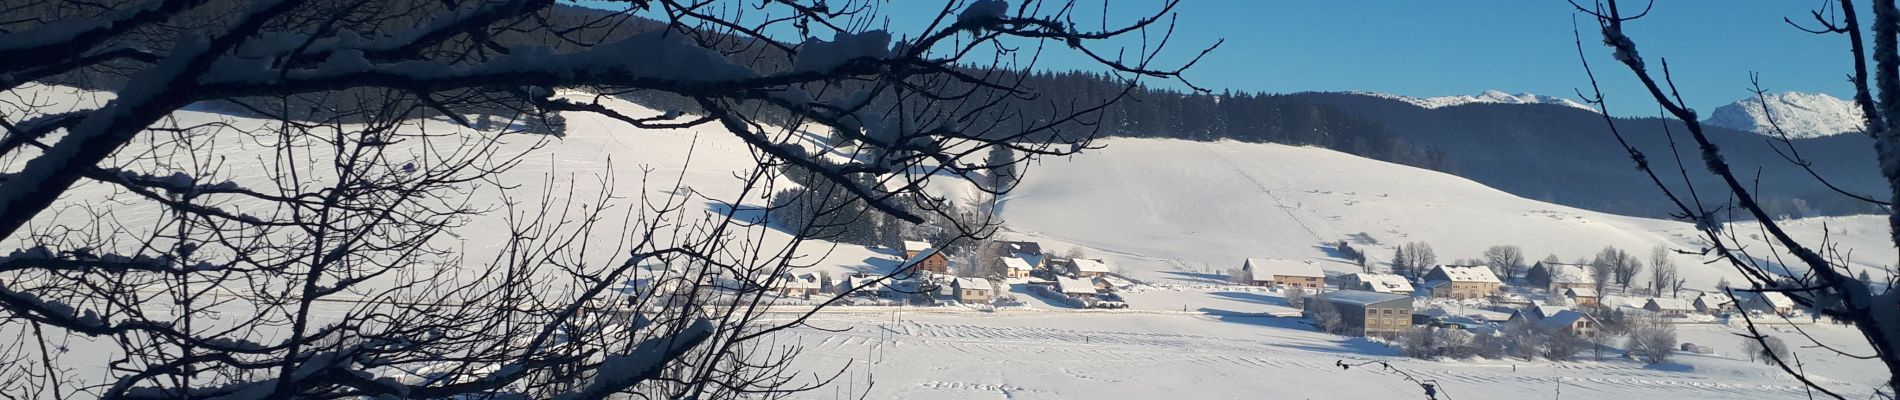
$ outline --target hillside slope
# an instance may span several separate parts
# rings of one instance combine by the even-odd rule
[[[1432,244],[1441,262],[1478,257],[1489,245],[1521,245],[1531,262],[1553,253],[1566,261],[1589,256],[1610,245],[1644,256],[1658,243],[1686,250],[1701,249],[1690,224],[1606,214],[1525,199],[1457,176],[1366,159],[1324,149],[1267,144],[1112,138],[1105,149],[1062,160],[1049,160],[1031,169],[1025,183],[1004,200],[1004,217],[1013,233],[1083,246],[1121,262],[1131,275],[1147,279],[1196,280],[1208,272],[1236,267],[1247,257],[1325,260],[1325,269],[1338,272],[1356,272],[1358,268],[1328,254],[1328,244],[1363,234],[1374,241],[1357,243],[1377,261],[1389,260],[1394,245],[1416,241]],[[1797,221],[1789,226],[1799,234],[1819,237],[1825,222],[1845,248],[1864,248],[1854,257],[1864,268],[1894,264],[1892,252],[1880,252],[1881,218],[1868,216]],[[1725,265],[1705,265],[1693,257],[1678,256],[1694,287],[1711,287],[1722,277],[1739,280]]]
[[[1652,185],[1630,185],[1648,179],[1628,161],[1628,155],[1608,130],[1602,115],[1578,109],[1537,105],[1471,104],[1430,109],[1394,99],[1345,93],[1302,93],[1289,96],[1328,105],[1378,122],[1410,144],[1444,152],[1451,162],[1447,171],[1523,197],[1586,209],[1633,216],[1664,217],[1672,208],[1655,200],[1661,195]],[[1802,170],[1788,163],[1762,134],[1709,126],[1704,132],[1723,152],[1735,171],[1760,171],[1761,198],[1773,214],[1795,217],[1822,215],[1849,215],[1879,212],[1875,208],[1833,193]],[[1813,162],[1813,168],[1838,186],[1860,193],[1881,193],[1887,189],[1875,165],[1871,139],[1863,135],[1833,135],[1793,140],[1801,155]],[[1618,127],[1625,139],[1668,168],[1673,166],[1669,142],[1674,138],[1698,187],[1708,190],[1721,184],[1698,167],[1683,123],[1653,118],[1619,118]],[[1620,115],[1641,112],[1630,103],[1610,110]]]

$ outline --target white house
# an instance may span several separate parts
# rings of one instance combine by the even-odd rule
[[[1693,305],[1698,312],[1712,314],[1722,312],[1728,312],[1735,311],[1737,306],[1732,297],[1724,293],[1712,292],[1705,292],[1698,296],[1694,301]]]
[[[1771,312],[1779,315],[1786,316],[1792,315],[1797,305],[1791,298],[1780,292],[1759,292],[1749,302],[1748,307],[1765,312]]]
[[[981,279],[958,277],[951,283],[954,288],[956,300],[961,303],[985,303],[989,302],[993,295],[994,287],[989,281]]]
[[[1002,259],[1005,267],[1005,276],[1008,278],[1026,278],[1034,268],[1029,262],[1024,259],[1016,257],[1005,257]]]

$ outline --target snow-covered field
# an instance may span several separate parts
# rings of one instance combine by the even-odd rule
[[[1478,257],[1492,245],[1518,245],[1532,262],[1553,253],[1566,262],[1591,255],[1611,245],[1646,258],[1652,247],[1663,242],[1682,250],[1702,249],[1697,232],[1688,223],[1604,214],[1521,198],[1457,176],[1361,158],[1330,150],[1286,145],[1144,139],[1112,139],[1104,141],[1107,148],[1066,159],[1048,160],[1030,168],[1025,182],[1002,201],[1010,234],[1045,241],[1044,249],[1082,246],[1093,256],[1103,256],[1138,280],[1207,283],[1250,257],[1312,260],[1332,272],[1358,272],[1359,268],[1329,253],[1331,243],[1364,235],[1377,243],[1353,242],[1377,261],[1389,260],[1396,245],[1417,241],[1434,246],[1439,262]],[[1798,238],[1819,240],[1824,223],[1842,249],[1854,249],[1855,267],[1873,269],[1876,277],[1899,258],[1884,240],[1885,222],[1878,216],[1854,216],[1792,221],[1785,226]],[[1691,288],[1711,288],[1722,276],[1741,283],[1738,273],[1724,264],[1706,265],[1692,256],[1676,255]],[[1766,249],[1750,223],[1731,226],[1754,249]]]
[[[799,397],[832,398],[868,391],[868,398],[1420,398],[1418,390],[1396,375],[1370,367],[1341,370],[1334,361],[1386,360],[1423,379],[1436,379],[1454,399],[1555,398],[1560,389],[1565,396],[1660,398],[1799,398],[1806,394],[1797,383],[1768,367],[1731,356],[1682,355],[1676,363],[1650,368],[1628,361],[1541,362],[1493,361],[1428,362],[1401,358],[1383,344],[1319,333],[1293,319],[1262,316],[1291,311],[1277,295],[1219,284],[1219,273],[1250,257],[1314,260],[1331,272],[1355,272],[1359,269],[1328,253],[1328,243],[1362,236],[1377,242],[1355,242],[1376,260],[1388,259],[1393,245],[1420,240],[1436,247],[1440,262],[1477,257],[1486,246],[1521,245],[1533,261],[1551,253],[1567,261],[1611,245],[1643,255],[1657,243],[1695,250],[1694,231],[1685,223],[1601,214],[1519,198],[1458,177],[1318,149],[1280,145],[1109,138],[1106,149],[1029,166],[1025,183],[1002,201],[1007,236],[1037,240],[1058,253],[1076,245],[1146,284],[1124,293],[1133,310],[1105,312],[1066,310],[1031,300],[1031,308],[990,313],[937,309],[857,308],[822,314],[814,324],[843,332],[801,329],[782,334],[779,343],[804,347],[799,365],[822,377],[843,369],[832,385]],[[585,183],[613,170],[620,184],[604,188],[627,198],[674,193],[674,182],[711,201],[691,204],[714,213],[724,204],[762,204],[759,193],[741,194],[734,173],[752,167],[754,157],[737,138],[714,127],[666,131],[638,130],[594,115],[570,114],[568,135],[533,151],[505,179],[537,189],[548,174]],[[1878,216],[1793,221],[1788,226],[1803,238],[1831,237],[1867,268],[1890,266],[1897,260]],[[1887,379],[1877,363],[1849,360],[1817,350],[1800,350],[1812,373],[1849,393],[1861,393]],[[812,268],[841,272],[883,268],[897,263],[892,250],[839,246],[806,253],[827,256]],[[1683,326],[1682,338],[1733,354],[1740,347],[1730,328],[1713,325]],[[1734,271],[1681,255],[1690,288],[1707,288]],[[459,237],[478,250],[501,228],[499,219],[471,221]],[[231,160],[229,179],[247,180],[243,143],[236,141],[214,150]],[[1854,344],[1852,330],[1835,326],[1807,326],[1835,343]],[[207,113],[183,112],[181,122],[259,123]],[[70,103],[98,100],[50,88],[48,99]],[[104,193],[81,187],[67,196],[74,202]],[[784,240],[783,233],[756,227],[759,240]]]
[[[819,327],[851,329],[835,333],[808,329],[784,336],[803,348],[800,364],[826,375],[844,370],[831,387],[797,396],[803,398],[853,398],[849,392],[872,398],[980,399],[1131,398],[1419,399],[1423,392],[1398,375],[1373,365],[1343,371],[1335,362],[1385,361],[1419,379],[1436,381],[1443,390],[1440,398],[1463,399],[1601,398],[1760,399],[1806,398],[1802,385],[1776,370],[1735,355],[1741,347],[1731,328],[1715,325],[1685,325],[1678,333],[1684,341],[1717,347],[1717,355],[1680,354],[1672,364],[1653,366],[1611,358],[1563,363],[1513,360],[1422,361],[1402,357],[1381,343],[1320,333],[1292,318],[1131,313],[1016,312],[994,313],[912,312],[899,315],[830,314],[815,322]],[[1805,350],[1800,354],[1814,376],[1864,397],[1864,390],[1885,380],[1876,365]],[[1848,327],[1807,326],[1827,338],[1846,339]]]

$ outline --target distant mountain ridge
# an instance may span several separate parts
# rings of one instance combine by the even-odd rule
[[[1477,95],[1461,95],[1420,98],[1416,97],[1364,91],[1350,91],[1344,93],[1351,94],[1378,97],[1402,101],[1422,108],[1433,109],[1471,104],[1544,104],[1565,106],[1595,112],[1594,108],[1576,101],[1558,97],[1525,93],[1511,94],[1497,90],[1487,90]]]
[[[1326,106],[1351,116],[1373,121],[1411,145],[1444,153],[1449,165],[1446,171],[1519,196],[1597,211],[1644,217],[1666,217],[1675,209],[1633,164],[1608,130],[1603,115],[1573,107],[1494,103],[1468,103],[1455,106],[1427,107],[1392,96],[1334,92],[1311,92],[1284,95]],[[1705,133],[1721,148],[1735,171],[1748,171],[1750,181],[1759,170],[1760,201],[1775,215],[1789,217],[1875,213],[1876,207],[1840,196],[1780,157],[1760,134],[1705,124]],[[1703,202],[1714,209],[1727,200],[1721,183],[1705,172],[1681,122],[1652,118],[1617,118],[1618,128],[1631,143],[1644,151],[1653,166],[1664,169],[1666,182],[1680,190],[1683,182],[1673,169],[1676,160],[1669,153],[1673,136]],[[1864,135],[1828,135],[1793,139],[1795,145],[1821,175],[1848,190],[1861,194],[1884,193],[1887,189],[1875,162],[1871,139]]]
[[[1864,127],[1863,112],[1852,102],[1821,93],[1784,92],[1764,95],[1760,98],[1752,96],[1715,109],[1704,123],[1710,125],[1767,135],[1778,135],[1775,126],[1792,138],[1809,138],[1861,131]]]

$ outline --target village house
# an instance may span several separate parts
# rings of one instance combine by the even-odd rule
[[[1027,278],[1034,267],[1024,259],[1015,257],[1006,257],[1002,259],[1005,267],[1005,278]]]
[[[980,304],[989,302],[993,296],[994,287],[989,281],[975,278],[960,278],[955,279],[952,284],[957,301],[961,303]]]
[[[1502,283],[1488,266],[1476,265],[1438,265],[1428,272],[1424,278],[1428,286],[1434,286],[1432,297],[1464,299],[1480,298],[1493,296],[1501,292]],[[1437,282],[1444,282],[1444,284],[1433,285]]]
[[[1672,317],[1676,318],[1685,317],[1690,313],[1694,312],[1694,308],[1688,300],[1668,298],[1650,298],[1643,307],[1644,310],[1654,312],[1666,317]]]
[[[1796,304],[1791,298],[1780,292],[1759,292],[1754,297],[1749,300],[1748,307],[1752,309],[1783,316],[1791,316],[1794,312]]]
[[[1735,311],[1737,306],[1731,296],[1723,293],[1709,292],[1705,292],[1698,296],[1694,301],[1693,305],[1698,313],[1713,314]]]
[[[1595,288],[1596,281],[1590,272],[1590,267],[1586,265],[1543,262],[1539,262],[1530,269],[1526,276],[1528,281],[1532,284],[1545,286],[1549,294],[1563,293],[1566,289],[1579,288]]]
[[[1328,293],[1324,297],[1341,316],[1341,321],[1349,335],[1366,336],[1395,337],[1404,333],[1411,326],[1413,305],[1411,296],[1355,290],[1341,290]]]
[[[879,285],[876,283],[877,277],[864,274],[859,274],[846,277],[834,286],[834,292],[847,295],[859,295],[870,296],[876,294]]]
[[[1250,281],[1253,285],[1260,286],[1295,287],[1314,289],[1324,289],[1324,272],[1315,264],[1303,261],[1271,259],[1248,258],[1243,264],[1242,270],[1251,276]]]
[[[1564,309],[1534,322],[1535,327],[1551,331],[1564,331],[1579,337],[1594,337],[1601,331],[1601,324],[1588,314],[1574,310]]]
[[[941,274],[947,273],[948,269],[947,261],[944,255],[928,243],[920,241],[903,241],[906,260],[906,264],[911,265],[910,272],[925,271]]]
[[[1579,308],[1588,307],[1594,307],[1599,305],[1599,295],[1593,288],[1585,287],[1574,287],[1565,289],[1562,295],[1570,300],[1572,305]]]
[[[1099,294],[1097,287],[1088,279],[1065,277],[1058,277],[1056,283],[1056,290],[1063,295],[1081,299],[1092,299]]]
[[[1077,277],[1097,277],[1106,276],[1110,271],[1109,266],[1101,260],[1095,259],[1074,258],[1069,260],[1069,269],[1070,275]]]
[[[788,274],[779,274],[775,279],[771,276],[761,276],[757,279],[759,285],[767,288],[781,296],[803,298],[821,292],[822,284],[814,275],[793,276]]]
[[[1346,276],[1342,283],[1342,288],[1361,290],[1392,294],[1411,295],[1414,290],[1412,285],[1403,277],[1393,274],[1356,273]]]
[[[1028,256],[1036,256],[1036,261],[1040,261],[1043,252],[1038,242],[1026,241],[997,241],[995,244],[997,256],[1006,257],[1026,258]]]
[[[1548,317],[1571,309],[1560,306],[1543,305],[1539,304],[1533,306],[1520,308],[1515,310],[1505,322],[1515,322],[1534,323],[1542,320]]]

